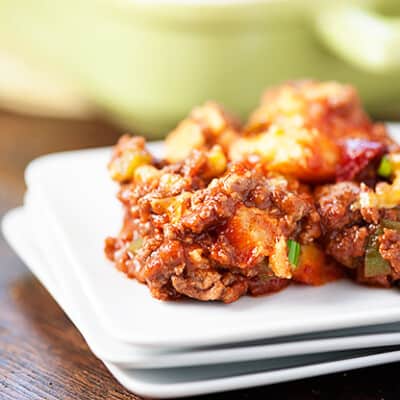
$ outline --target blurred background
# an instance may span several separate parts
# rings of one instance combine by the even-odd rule
[[[205,0],[73,0],[56,2],[52,0],[0,0],[0,197],[1,212],[22,197],[23,188],[22,172],[28,161],[40,154],[61,150],[113,144],[124,130],[152,138],[162,138],[193,106],[210,99],[220,102],[243,119],[257,103],[262,91],[267,87],[289,79],[310,78],[347,82],[356,86],[368,111],[376,118],[395,120],[400,118],[400,0],[336,0]]]
[[[289,79],[310,78],[347,82],[356,86],[367,109],[375,119],[400,120],[400,0],[101,0],[0,0],[0,217],[10,208],[22,203],[24,190],[23,170],[34,157],[51,152],[113,144],[126,131],[153,139],[161,138],[195,106],[209,99],[216,100],[244,120],[256,105],[264,89]],[[14,371],[24,388],[33,388],[29,363],[33,349],[39,348],[33,369],[45,375],[43,386],[59,375],[62,382],[76,382],[71,378],[76,370],[92,371],[94,363],[88,350],[79,362],[71,365],[69,341],[64,354],[54,356],[48,350],[66,345],[58,341],[68,331],[81,352],[85,344],[60,310],[7,246],[0,234],[0,305],[2,316],[0,330],[7,345],[0,361],[0,375],[13,377]],[[44,306],[51,317],[50,328],[56,323],[61,326],[62,336],[42,326]],[[95,371],[105,377],[104,369],[99,362]],[[28,357],[13,357],[22,349]],[[23,358],[22,370],[15,361]],[[53,385],[58,399],[60,386]],[[105,380],[104,387],[116,387]]]

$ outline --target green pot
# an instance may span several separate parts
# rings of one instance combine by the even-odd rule
[[[400,116],[400,16],[400,4],[398,0],[321,1],[301,0],[117,0],[0,0],[0,45],[49,70],[54,69],[76,85],[83,93],[111,116],[137,133],[142,133],[155,137],[163,135],[193,107],[209,99],[214,99],[242,117],[246,116],[256,105],[264,88],[289,79],[312,78],[350,82],[358,88],[368,110],[378,117],[391,118]]]

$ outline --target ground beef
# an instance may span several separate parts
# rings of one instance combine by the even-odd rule
[[[336,230],[340,230],[345,227],[363,220],[359,209],[352,209],[352,205],[358,200],[360,192],[360,187],[358,184],[351,182],[341,182],[341,183],[330,185],[325,185],[316,189],[315,193],[315,197],[317,204],[317,208],[321,218],[322,225],[327,232],[330,232]]]
[[[384,233],[379,238],[379,251],[384,259],[388,261],[396,273],[400,273],[400,232],[390,229],[384,229]]]
[[[288,260],[287,240],[291,238],[303,243],[311,243],[321,234],[319,214],[315,208],[311,194],[295,180],[278,175],[266,173],[261,165],[232,164],[222,176],[211,180],[204,175],[207,153],[195,151],[184,162],[159,169],[154,168],[142,181],[122,185],[119,197],[125,206],[126,214],[124,226],[119,237],[106,240],[106,254],[116,262],[117,267],[129,276],[147,284],[153,296],[160,299],[173,299],[186,296],[202,300],[218,300],[229,303],[247,293],[257,295],[278,290],[287,286],[292,276],[292,269]],[[134,251],[130,251],[130,243],[140,236],[143,242],[140,248]]]
[[[319,285],[342,276],[344,268],[360,282],[389,287],[400,278],[400,227],[392,221],[400,221],[400,207],[386,208],[396,205],[398,190],[398,147],[389,136],[384,125],[373,123],[363,109],[354,87],[333,82],[300,81],[288,83],[268,91],[245,127],[215,103],[208,103],[194,110],[166,139],[163,160],[155,159],[147,149],[144,138],[123,136],[114,148],[108,168],[111,176],[120,186],[118,197],[123,206],[124,214],[123,226],[118,236],[105,239],[105,253],[124,274],[147,285],[155,298],[166,300],[188,297],[204,301],[215,300],[229,303],[246,294],[258,295],[278,291],[294,281],[312,285]],[[365,277],[365,255],[368,249],[368,255],[381,255],[391,268],[389,274],[384,261],[380,276]],[[392,176],[382,179],[377,172],[383,156],[388,153],[393,167]],[[376,270],[367,269],[368,274],[375,274]]]
[[[248,286],[247,280],[239,275],[235,275],[229,272],[220,273],[214,269],[205,270],[195,269],[192,274],[188,274],[186,277],[174,276],[171,278],[173,287],[175,288],[177,292],[192,298],[204,301],[215,300],[220,300],[226,303],[230,303],[236,300],[247,292]]]
[[[325,249],[327,253],[333,257],[339,262],[349,268],[355,268],[358,264],[362,263],[369,236],[369,232],[367,227],[363,227],[351,226],[353,227],[346,228],[340,231],[333,231],[329,236]]]
[[[356,270],[356,279],[360,282],[372,285],[388,287],[397,279],[400,272],[400,232],[390,229],[383,229],[383,233],[378,236],[379,245],[378,250],[382,257],[387,260],[391,268],[391,272],[387,275],[368,277],[364,276],[365,251],[369,245],[370,236],[376,232],[382,230],[382,224],[384,220],[395,221],[400,221],[400,212],[398,208],[388,209],[379,209],[370,204],[364,204],[361,197],[372,190],[365,185],[352,182],[343,182],[332,185],[325,185],[316,189],[315,196],[317,203],[317,209],[321,217],[323,234],[320,240],[327,254],[331,255],[336,261],[349,268]]]

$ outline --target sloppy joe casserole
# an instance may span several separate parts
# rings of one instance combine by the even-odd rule
[[[362,108],[356,92],[352,87],[332,82],[301,81],[287,83],[266,92],[259,106],[244,126],[215,103],[209,102],[195,109],[165,140],[165,159],[155,159],[147,149],[145,139],[124,135],[115,147],[109,166],[110,175],[120,186],[118,197],[124,208],[123,226],[118,236],[106,238],[105,250],[107,257],[128,276],[146,284],[155,298],[165,300],[187,297],[203,301],[218,300],[229,304],[245,294],[260,295],[279,291],[293,282],[311,285],[320,285],[346,276],[360,283],[389,287],[400,281],[400,151],[382,124],[373,123]]]

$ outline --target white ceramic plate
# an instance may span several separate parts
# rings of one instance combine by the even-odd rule
[[[289,357],[255,362],[239,363],[200,367],[143,370],[139,369],[129,370],[121,368],[110,363],[106,363],[107,367],[121,383],[130,390],[143,396],[165,398],[178,397],[223,391],[269,384],[368,366],[397,361],[400,359],[400,351],[389,349],[392,351],[384,352],[375,350],[367,351],[354,351],[326,353],[322,355],[314,355],[295,357]],[[52,276],[52,271],[48,264],[36,247],[32,235],[26,228],[26,217],[21,210],[13,210],[3,219],[3,232],[9,242],[31,269],[54,296],[61,298],[59,288]]]
[[[135,393],[143,396],[159,398],[174,398],[205,394],[267,385],[323,375],[371,366],[384,364],[399,361],[400,357],[400,350],[384,351],[374,351],[353,351],[328,353],[321,355],[314,355],[295,357],[291,359],[281,359],[267,360],[249,363],[241,363],[193,368],[178,368],[158,370],[128,370],[119,368],[109,363],[104,363],[118,381],[128,389]]]
[[[51,228],[47,222],[46,211],[42,209],[42,204],[36,200],[32,191],[26,198],[24,217],[27,223],[31,222],[33,237],[41,238],[36,244],[51,267],[50,271],[59,288],[56,295],[56,299],[78,328],[97,357],[126,367],[147,368],[162,368],[182,366],[196,366],[200,365],[233,362],[307,354],[340,350],[357,349],[400,344],[400,322],[389,326],[359,329],[329,332],[313,335],[283,338],[262,342],[236,344],[231,347],[194,349],[182,349],[178,351],[148,351],[116,340],[106,334],[99,325],[85,296],[81,291],[77,282],[63,256],[63,251],[55,240]],[[21,240],[25,233],[21,232]]]
[[[51,155],[34,161],[27,170],[27,185],[36,187],[55,227],[57,236],[84,290],[91,302],[102,326],[115,338],[127,342],[152,346],[198,346],[265,338],[394,321],[400,319],[399,291],[395,290],[386,290],[369,288],[346,281],[337,282],[321,287],[293,286],[281,293],[260,298],[245,297],[230,305],[190,301],[180,302],[162,302],[152,299],[145,286],[128,279],[113,268],[103,255],[103,241],[106,236],[118,232],[122,218],[120,206],[114,197],[117,188],[110,182],[105,167],[110,151],[102,149]],[[151,150],[160,153],[160,146],[156,145]]]
[[[245,297],[232,304],[204,303],[194,301],[160,302],[150,296],[146,287],[120,274],[103,255],[103,243],[105,236],[118,233],[122,219],[121,208],[115,198],[116,188],[107,175],[106,166],[109,156],[109,150],[99,149],[46,156],[34,161],[28,169],[26,176],[28,186],[35,186],[41,194],[43,202],[55,227],[57,239],[61,243],[72,266],[102,325],[110,335],[121,341],[142,345],[172,347],[211,345],[250,340],[395,321],[400,319],[400,292],[396,290],[385,290],[365,287],[345,280],[320,287],[293,286],[275,295],[257,298]],[[161,153],[160,145],[154,144],[151,148],[154,153]]]

